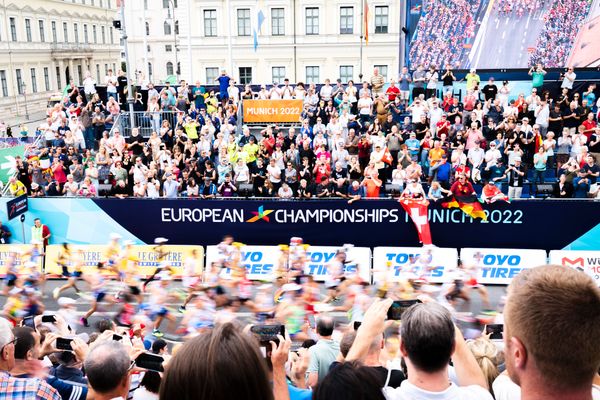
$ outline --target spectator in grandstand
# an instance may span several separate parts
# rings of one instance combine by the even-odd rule
[[[506,399],[564,398],[587,399],[597,396],[599,391],[593,384],[597,377],[600,360],[600,350],[593,338],[600,334],[600,290],[590,277],[576,269],[555,265],[548,265],[525,270],[512,280],[508,290],[509,294],[504,312],[504,336],[506,365],[510,381],[502,374],[494,383],[493,388],[497,398]],[[555,307],[548,307],[550,299],[555,299],[558,294],[561,303]],[[520,396],[516,397],[511,394],[519,389],[513,386],[511,380],[520,386]],[[556,326],[570,327],[557,331]],[[542,312],[545,318],[534,318]],[[554,335],[547,335],[548,331],[553,331]],[[574,313],[574,308],[580,311]],[[555,345],[562,342],[562,346]]]

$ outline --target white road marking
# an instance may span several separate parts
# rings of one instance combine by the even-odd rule
[[[502,35],[502,39],[505,39],[506,33],[506,31],[507,30],[503,31]]]
[[[508,25],[509,19],[509,17],[506,17],[505,21],[505,25]]]

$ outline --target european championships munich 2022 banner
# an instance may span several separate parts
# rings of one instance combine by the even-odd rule
[[[25,242],[29,242],[34,218],[39,217],[52,231],[52,243],[105,244],[113,231],[138,244],[153,243],[154,238],[160,236],[169,238],[171,244],[200,245],[205,246],[219,243],[224,234],[233,234],[237,241],[255,245],[275,245],[288,242],[291,236],[301,236],[310,245],[339,246],[345,243],[372,248],[378,246],[419,246],[418,236],[413,223],[395,200],[364,200],[349,205],[343,200],[297,201],[253,200],[216,200],[212,201],[185,199],[91,199],[47,198],[30,200],[25,222]],[[488,221],[473,220],[458,209],[444,209],[435,203],[429,206],[429,219],[434,246],[450,248],[500,248],[562,250],[600,250],[600,201],[575,201],[529,200],[483,206]],[[6,221],[6,199],[0,199],[0,218],[12,233],[11,243],[23,243],[21,224],[18,219]]]

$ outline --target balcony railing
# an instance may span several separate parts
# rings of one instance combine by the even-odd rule
[[[69,53],[89,53],[91,54],[93,50],[90,44],[82,43],[51,43],[51,51],[52,55],[55,55]]]

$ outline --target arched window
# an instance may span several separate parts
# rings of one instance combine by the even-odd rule
[[[150,35],[150,29],[149,22],[145,22],[145,28],[147,37],[148,36]]]
[[[179,35],[179,21],[175,21],[175,34]]]
[[[167,35],[171,35],[172,33],[171,29],[171,25],[166,21],[164,23],[164,34]]]
[[[173,75],[174,73],[173,67],[173,63],[169,61],[166,65],[167,75]]]

